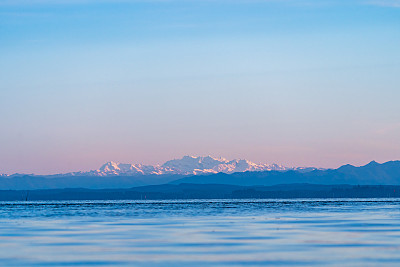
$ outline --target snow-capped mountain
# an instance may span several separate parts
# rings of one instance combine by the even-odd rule
[[[168,161],[161,166],[164,167],[169,168],[179,172],[182,174],[191,174],[214,173],[222,172],[225,173],[229,173],[251,171],[259,171],[280,170],[284,170],[289,169],[282,166],[275,164],[270,165],[266,164],[258,164],[251,162],[247,160],[232,160],[230,161],[224,158],[214,158],[210,156],[202,157],[185,156],[181,159],[176,159]]]
[[[171,169],[156,165],[156,166],[149,165],[135,164],[126,164],[113,162],[111,161],[101,166],[100,169],[91,171],[86,173],[78,173],[80,174],[100,176],[113,176],[124,175],[128,176],[135,175],[148,175],[153,174],[157,175],[168,174],[173,174],[178,173]]]
[[[185,156],[182,158],[168,161],[162,165],[158,165],[154,166],[150,165],[134,164],[126,164],[113,162],[109,162],[100,167],[98,170],[94,170],[87,172],[80,172],[72,173],[72,175],[110,176],[122,176],[145,175],[179,174],[182,175],[193,175],[215,173],[228,173],[252,171],[272,171],[270,170],[282,171],[294,169],[275,164],[257,164],[244,159],[236,160],[228,160],[224,158],[216,158],[209,156],[203,157]]]

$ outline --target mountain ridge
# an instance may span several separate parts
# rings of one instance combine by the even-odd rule
[[[219,184],[250,185],[262,185],[266,186],[285,183],[285,184],[298,183],[323,184],[343,184],[364,185],[368,184],[373,185],[400,185],[400,161],[391,161],[380,164],[375,162],[371,162],[363,166],[357,167],[350,165],[344,165],[336,169],[330,169],[322,170],[318,169],[307,172],[303,172],[295,170],[290,170],[283,172],[274,171],[264,172],[249,172],[226,174],[224,175],[220,174],[204,177],[191,176],[182,178],[172,182],[175,184],[185,183],[204,184],[215,183]]]
[[[183,158],[170,160],[161,165],[151,165],[124,163],[110,161],[104,164],[98,169],[85,172],[81,171],[48,175],[36,175],[39,176],[53,177],[72,176],[127,176],[150,175],[194,175],[215,174],[220,172],[229,174],[238,172],[255,171],[285,171],[293,169],[307,171],[317,169],[313,167],[287,167],[273,163],[274,164],[258,164],[245,159],[240,159],[228,160],[221,157],[217,158],[210,156],[183,156]],[[14,175],[3,175],[6,176],[16,176]],[[17,176],[25,175],[23,174],[18,174]]]
[[[43,176],[21,175],[5,177],[0,177],[0,190],[23,190],[46,189],[75,188],[100,189],[123,188],[130,188],[138,186],[191,183],[189,184],[218,184],[248,186],[265,186],[281,184],[297,184],[301,183],[331,185],[339,184],[362,185],[400,185],[400,161],[392,161],[381,164],[377,163],[368,164],[358,167],[346,165],[336,169],[316,169],[309,171],[305,171],[293,169],[285,171],[250,171],[229,173],[204,173],[201,175],[161,174],[139,175],[99,176],[81,175]]]

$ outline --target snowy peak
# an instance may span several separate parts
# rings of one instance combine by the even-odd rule
[[[183,175],[191,175],[217,173],[221,172],[224,173],[230,173],[252,171],[268,171],[275,170],[282,171],[292,169],[276,164],[257,164],[247,160],[242,159],[228,160],[224,158],[217,158],[209,156],[201,156],[197,157],[193,156],[184,156],[183,158],[170,160],[161,165],[151,166],[153,165],[131,164],[118,163],[110,161],[101,166],[98,170],[94,170],[89,172],[81,172],[73,173],[73,175],[111,176],[123,176],[146,175],[178,174]]]
[[[175,170],[179,172],[188,173],[192,173],[196,171],[197,170],[211,170],[216,168],[220,165],[222,164],[226,164],[228,161],[225,159],[221,158],[217,159],[210,156],[202,157],[185,156],[181,159],[176,159],[168,161],[161,166],[163,167],[170,168]]]
[[[121,170],[118,163],[113,162],[111,161],[112,162],[107,162],[107,163],[101,166],[99,170],[102,172],[116,172]]]
[[[172,173],[174,172],[169,168],[164,168],[159,166],[155,166],[138,164],[131,164],[117,163],[111,161],[101,166],[99,169],[84,173],[80,172],[78,173],[74,173],[74,175],[81,175],[104,176],[123,176],[144,175],[158,175]]]

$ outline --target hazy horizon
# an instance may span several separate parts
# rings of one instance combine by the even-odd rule
[[[152,1],[126,0],[122,1],[0,0],[0,126],[0,173],[21,173],[52,174],[96,169],[107,161],[149,164],[161,164],[168,160],[186,155],[209,155],[231,159],[243,158],[258,163],[275,163],[287,166],[309,166],[335,169],[343,164],[364,165],[373,160],[380,162],[400,159],[400,106],[397,101],[400,97],[400,1],[315,1],[274,0],[270,1],[212,1],[158,0]]]

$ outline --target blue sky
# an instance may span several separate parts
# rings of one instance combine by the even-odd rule
[[[3,127],[0,133],[0,173],[50,173],[94,169],[106,161],[156,164],[188,154],[223,156],[229,158],[244,158],[257,162],[282,164],[292,166],[336,167],[348,163],[360,165],[372,160],[383,161],[400,159],[400,107],[397,102],[400,97],[400,1],[261,1],[222,0],[194,1],[187,0],[143,1],[48,1],[0,0],[0,123]]]

